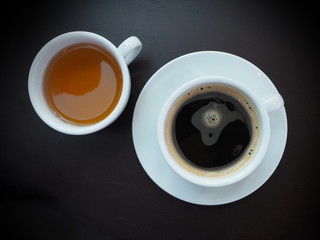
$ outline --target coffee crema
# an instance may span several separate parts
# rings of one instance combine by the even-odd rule
[[[48,104],[54,113],[63,120],[72,124],[81,125],[93,124],[102,120],[110,114],[116,106],[120,98],[122,87],[122,74],[119,65],[112,55],[104,49],[95,45],[87,43],[82,43],[69,46],[57,53],[49,63],[44,76],[44,93]]]
[[[180,96],[172,105],[167,116],[165,127],[165,138],[166,144],[171,155],[182,167],[189,171],[198,175],[209,177],[215,177],[233,173],[246,164],[254,154],[258,143],[259,135],[259,122],[253,106],[245,97],[236,90],[229,87],[212,84],[206,84],[195,87],[189,90]]]

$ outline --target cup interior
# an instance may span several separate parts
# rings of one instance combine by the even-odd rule
[[[210,187],[216,187],[228,185],[240,181],[250,174],[261,162],[266,152],[270,136],[270,126],[268,116],[266,110],[261,101],[249,88],[238,81],[219,76],[209,76],[193,80],[185,84],[172,93],[164,105],[161,111],[158,122],[158,141],[160,149],[164,158],[170,167],[179,175],[188,181],[200,185]],[[206,86],[212,86],[212,90],[216,85],[218,89],[231,89],[245,99],[251,104],[250,108],[255,109],[254,115],[259,126],[257,134],[251,136],[250,146],[254,146],[255,150],[250,152],[249,146],[245,151],[249,154],[240,156],[241,159],[225,166],[214,168],[207,168],[196,166],[192,163],[187,158],[176,145],[177,141],[172,137],[176,127],[175,125],[178,118],[176,113],[180,111],[181,107],[184,103],[185,99],[191,99],[187,97],[193,91],[206,88]],[[193,147],[190,145],[189,150]],[[198,154],[197,151],[194,155]]]
[[[75,32],[71,32],[63,34],[49,41],[37,54],[31,66],[30,73],[29,71],[28,86],[29,94],[31,102],[36,112],[45,123],[54,129],[61,132],[74,135],[79,135],[91,133],[99,130],[111,124],[122,112],[128,100],[130,92],[130,75],[126,63],[116,47],[109,41],[101,36],[94,33],[79,31]],[[106,118],[99,122],[93,124],[83,125],[77,125],[64,121],[52,112],[47,103],[43,89],[43,82],[46,69],[51,60],[58,52],[67,47],[79,43],[83,43],[94,44],[106,50],[116,59],[121,70],[123,82],[121,96],[115,108]]]

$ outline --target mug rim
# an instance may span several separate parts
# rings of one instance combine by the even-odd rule
[[[229,185],[240,181],[252,173],[261,162],[266,153],[270,138],[270,123],[266,108],[263,105],[261,101],[252,90],[237,80],[221,76],[207,76],[194,79],[184,84],[173,92],[166,101],[161,109],[158,121],[157,135],[158,139],[158,144],[163,157],[171,169],[184,179],[195,184],[207,187],[219,187]],[[197,175],[190,172],[181,166],[172,156],[167,147],[165,137],[165,130],[166,119],[172,105],[183,93],[200,85],[207,84],[216,84],[222,86],[226,86],[239,91],[254,104],[257,113],[258,121],[260,122],[259,141],[255,155],[240,169],[229,175],[224,176],[208,177]]]
[[[95,33],[84,31],[72,31],[57,36],[45,44],[39,51],[35,57],[30,68],[28,78],[28,91],[30,100],[38,116],[48,125],[52,128],[60,132],[73,135],[82,135],[92,133],[100,130],[114,122],[124,110],[129,98],[131,87],[131,80],[127,64],[115,45],[105,38]],[[111,113],[101,121],[86,125],[76,125],[63,120],[57,116],[50,110],[43,93],[42,87],[43,85],[43,76],[46,70],[47,65],[56,54],[62,49],[68,46],[79,43],[85,43],[83,42],[94,44],[105,49],[113,55],[119,65],[122,75],[122,89],[120,97],[117,104]]]

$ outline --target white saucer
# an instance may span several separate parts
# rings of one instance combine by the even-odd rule
[[[221,52],[209,51],[188,54],[175,59],[162,67],[151,77],[141,92],[136,104],[133,117],[133,140],[137,155],[143,168],[154,182],[161,188],[168,193],[177,198],[191,203],[205,205],[215,205],[229,203],[240,199],[252,193],[265,183],[275,170],[283,154],[286,142],[287,134],[287,121],[285,109],[284,107],[269,114],[271,127],[271,135],[270,144],[266,155],[262,162],[253,173],[241,181],[234,184],[223,187],[204,187],[193,184],[185,180],[176,174],[167,164],[160,151],[157,140],[157,124],[160,111],[167,98],[181,85],[195,78],[211,75],[212,76],[223,76],[232,78],[240,81],[250,87],[258,96],[265,97],[277,93],[277,90],[268,77],[259,69],[249,62],[241,58],[231,54]]]

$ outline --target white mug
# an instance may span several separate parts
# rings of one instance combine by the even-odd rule
[[[186,83],[173,92],[164,105],[160,113],[157,132],[158,136],[158,143],[162,154],[165,160],[174,172],[189,182],[206,187],[220,187],[232,184],[240,181],[254,171],[261,162],[265,155],[270,141],[270,123],[268,113],[276,110],[282,107],[284,103],[280,94],[276,94],[263,99],[259,98],[250,88],[239,81],[221,76],[207,76],[192,80]],[[171,126],[174,120],[173,112],[178,112],[178,108],[182,106],[184,100],[178,100],[183,98],[192,91],[199,88],[203,89],[206,86],[217,86],[217,90],[222,87],[236,92],[246,100],[240,100],[250,104],[250,109],[254,109],[254,116],[260,129],[251,137],[255,139],[253,142],[250,142],[251,149],[244,150],[243,153],[235,163],[217,168],[206,169],[200,168],[189,163],[186,158],[173,142],[177,140],[169,140],[175,137],[168,137],[175,128]],[[249,153],[249,155],[244,155],[244,152]],[[220,120],[218,115],[217,121]]]
[[[130,37],[121,43],[117,49],[110,41],[99,35],[94,33],[82,31],[76,31],[74,32],[69,32],[56,37],[43,46],[36,56],[31,66],[28,79],[28,89],[31,102],[37,114],[45,123],[54,129],[63,133],[75,135],[89,134],[97,131],[109,125],[117,119],[124,109],[128,101],[131,88],[131,81],[128,66],[140,52],[142,47],[140,40],[136,37]],[[84,43],[93,44],[105,50],[111,54],[117,62],[120,68],[122,75],[122,89],[119,101],[110,114],[102,120],[96,123],[85,125],[77,125],[64,121],[55,114],[53,112],[48,105],[45,98],[43,86],[44,82],[44,74],[51,59],[61,50],[71,45],[79,43]]]

